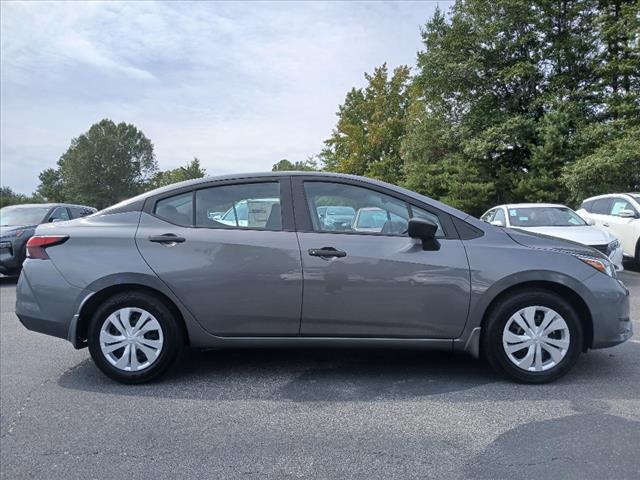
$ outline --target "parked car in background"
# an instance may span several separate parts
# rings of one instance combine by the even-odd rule
[[[236,203],[230,208],[220,218],[215,215],[209,215],[209,218],[223,224],[228,226],[251,227],[266,222],[271,214],[273,205],[279,204],[279,199],[273,198],[266,198],[262,199],[244,199]]]
[[[247,347],[389,346],[463,352],[486,357],[494,368],[521,382],[541,383],[556,379],[571,368],[582,351],[620,344],[632,336],[628,290],[617,278],[613,263],[599,251],[576,243],[523,231],[497,228],[425,196],[382,182],[355,176],[313,172],[272,172],[198,179],[154,190],[78,221],[41,225],[27,245],[28,257],[17,285],[16,315],[27,328],[69,340],[77,348],[87,346],[97,366],[109,377],[128,384],[148,381],[166,370],[185,345],[198,348]],[[270,213],[261,208],[253,222],[226,224],[211,219],[207,213],[225,211],[254,199],[271,199]],[[330,198],[334,206],[351,206],[363,218],[344,231],[320,221],[317,208]],[[372,230],[358,230],[368,214],[376,218]]]
[[[640,193],[628,193],[624,194],[609,194],[592,197],[583,201],[580,208],[577,212],[584,218],[592,221],[596,224],[609,228],[620,240],[625,257],[635,260],[636,264],[640,266]]]
[[[25,258],[27,241],[33,234],[38,224],[50,222],[63,221],[86,216],[96,212],[95,208],[85,206],[68,204],[25,204],[3,207],[0,211],[0,273],[7,275],[19,273]]]
[[[555,204],[530,203],[528,204],[518,204],[500,205],[489,210],[481,216],[482,220],[495,226],[519,229],[564,239],[580,243],[596,249],[609,257],[618,270],[622,270],[623,250],[617,237],[605,227],[591,225],[573,210],[563,205]]]
[[[337,231],[349,229],[356,213],[354,207],[344,206],[328,206],[324,207],[317,207],[320,220],[324,223],[326,227]]]

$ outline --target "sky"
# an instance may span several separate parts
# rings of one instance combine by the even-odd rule
[[[450,2],[158,2],[1,2],[0,6],[0,184],[23,194],[37,189],[39,172],[54,166],[73,138],[87,131],[92,124],[104,118],[135,124],[152,141],[160,169],[176,168],[197,156],[209,174],[270,170],[279,159],[302,160],[320,151],[336,122],[336,111],[350,88],[365,86],[364,74],[385,62],[392,68],[404,64],[414,66],[417,52],[421,47],[420,30],[437,6],[447,10]]]

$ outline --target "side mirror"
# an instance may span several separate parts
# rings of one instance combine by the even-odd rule
[[[51,218],[50,217],[49,222],[52,223],[63,221],[63,219],[59,218]]]
[[[618,212],[618,216],[622,218],[636,218],[636,212],[632,210],[628,209],[623,209]]]
[[[490,224],[499,227],[503,227],[505,226],[503,221],[499,220],[493,220],[495,221],[491,221]]]
[[[423,250],[440,250],[440,244],[435,237],[438,229],[437,225],[430,221],[423,219],[411,218],[408,223],[408,233],[409,237],[422,240],[422,246]]]
[[[595,221],[593,219],[589,218],[585,219],[584,219],[586,223],[590,226],[592,226],[596,225]]]

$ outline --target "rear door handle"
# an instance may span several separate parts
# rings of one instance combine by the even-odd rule
[[[315,256],[323,258],[328,258],[335,257],[340,258],[348,256],[345,251],[339,250],[333,247],[323,247],[316,249],[309,249],[308,252],[310,256]]]
[[[182,243],[186,241],[185,237],[181,237],[171,233],[159,235],[153,235],[148,237],[149,241],[156,243],[169,244]]]
[[[603,223],[603,226],[607,227],[611,226],[607,223]]]

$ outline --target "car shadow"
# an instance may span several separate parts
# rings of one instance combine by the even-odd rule
[[[103,375],[89,358],[63,373],[57,382],[62,388],[123,395],[224,401],[233,400],[262,400],[302,402],[372,402],[394,400],[419,400],[427,397],[435,401],[459,402],[478,401],[489,397],[507,401],[534,400],[589,398],[591,402],[616,398],[640,398],[640,382],[619,379],[637,377],[634,362],[629,361],[629,354],[622,355],[618,349],[639,349],[640,344],[629,343],[621,347],[582,355],[578,363],[568,375],[551,384],[534,386],[514,383],[497,374],[483,361],[462,355],[403,350],[375,349],[350,350],[338,349],[219,350],[215,351],[187,350],[164,377],[150,384],[128,386],[119,384]]]
[[[186,350],[175,366],[159,380],[145,385],[125,386],[109,379],[101,373],[89,358],[64,373],[57,382],[64,388],[133,395],[219,400],[244,400],[248,399],[287,400],[299,402],[376,401],[391,398],[415,398],[470,389],[501,380],[485,363],[466,356],[390,349],[364,349],[360,350],[328,349],[243,349],[239,350]]]

